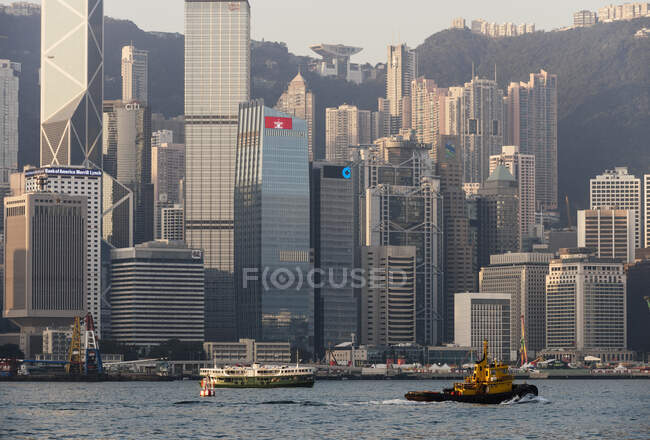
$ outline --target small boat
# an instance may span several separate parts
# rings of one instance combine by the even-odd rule
[[[201,382],[201,396],[207,396],[214,395],[214,388],[269,388],[292,387],[314,387],[314,369],[297,364],[293,366],[281,365],[266,365],[254,364],[250,366],[226,366],[222,368],[204,368],[200,370],[200,374],[203,378]]]
[[[464,382],[455,383],[453,388],[445,389],[441,392],[433,391],[411,391],[405,395],[406,400],[424,402],[436,402],[451,401],[481,404],[498,404],[516,397],[520,398],[528,394],[538,396],[538,390],[536,386],[528,384],[513,384],[514,377],[508,373],[508,366],[495,360],[491,365],[488,361],[488,343],[486,339],[483,345],[483,359],[475,364],[473,374],[465,378]]]

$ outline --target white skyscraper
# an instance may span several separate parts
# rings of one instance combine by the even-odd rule
[[[86,267],[87,295],[86,308],[92,314],[97,332],[101,331],[101,309],[102,305],[101,286],[101,270],[102,210],[102,171],[80,167],[48,167],[39,169],[33,169],[25,172],[25,193],[38,192],[40,183],[45,179],[44,191],[55,193],[87,197],[87,224],[86,233],[87,263]]]
[[[577,241],[578,247],[587,248],[595,252],[597,257],[604,258],[618,259],[627,263],[635,263],[635,212],[631,210],[598,208],[591,210],[579,210],[577,214]]]
[[[145,106],[148,102],[148,51],[136,49],[132,44],[122,48],[122,59],[121,73],[122,79],[122,100],[125,102],[137,101]]]
[[[206,323],[205,336],[208,341],[236,340],[236,323],[234,281],[234,207],[235,159],[239,104],[250,101],[250,3],[246,0],[185,0],[185,94],[186,162],[185,209],[186,241],[190,247],[204,250],[206,275]]]
[[[404,44],[388,47],[388,57],[386,85],[386,97],[390,104],[390,113],[394,121],[391,125],[391,134],[398,134],[402,124],[402,120],[405,101],[404,98],[409,97],[408,104],[410,107],[410,101],[412,81],[416,79],[417,75],[417,55],[415,50],[411,49]]]
[[[527,239],[531,238],[534,234],[536,199],[535,155],[529,154],[521,154],[518,146],[503,146],[501,155],[495,155],[490,157],[490,174],[494,171],[499,164],[503,165],[508,169],[518,182],[519,188],[519,220],[520,234],[519,234],[521,246],[523,248]]]
[[[8,60],[0,59],[0,186],[7,186],[9,183],[9,175],[17,170],[18,138],[18,126],[19,104],[18,98],[19,86],[19,77],[21,70],[21,64],[12,62]]]
[[[326,108],[326,160],[331,161],[347,161],[349,158],[349,150],[350,146],[367,145],[371,142],[371,112],[366,110],[360,110],[355,106],[345,104],[335,108]]]
[[[103,91],[103,0],[43,0],[41,19],[41,133],[40,158],[41,166],[54,165],[74,165],[102,168],[102,113]]]
[[[644,215],[645,229],[644,227],[645,235],[644,233],[645,241],[645,248],[650,247],[650,174],[646,174],[644,177]]]
[[[643,233],[641,219],[642,211],[641,180],[633,175],[629,174],[627,167],[617,167],[613,170],[607,170],[602,174],[590,180],[590,209],[605,208],[611,209],[634,210],[635,222],[635,246],[640,249],[643,243],[642,236]]]

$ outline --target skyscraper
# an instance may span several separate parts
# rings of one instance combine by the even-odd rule
[[[519,147],[515,146],[504,146],[500,155],[490,156],[490,170],[491,174],[499,165],[504,165],[517,180],[519,189],[519,227],[520,249],[529,248],[528,244],[534,235],[536,205],[535,203],[536,191],[535,156],[531,154],[522,154]]]
[[[437,143],[441,147],[432,153],[437,173],[440,180],[440,189],[443,200],[443,214],[444,224],[443,228],[444,252],[444,320],[445,324],[443,342],[454,342],[454,294],[461,292],[473,292],[477,290],[476,274],[478,270],[476,258],[477,247],[470,233],[470,221],[466,205],[466,196],[462,186],[463,182],[462,161],[459,155],[459,147],[458,136],[440,135]]]
[[[478,240],[478,256],[480,268],[486,266],[490,263],[490,256],[492,255],[518,251],[520,248],[518,212],[519,208],[519,194],[517,181],[504,165],[499,165],[486,181],[479,191],[477,200],[478,210],[479,235]]]
[[[161,238],[161,209],[172,207],[176,204],[183,204],[183,184],[185,176],[185,145],[163,142],[154,147],[152,138],[151,158],[151,177],[154,188],[154,234],[155,238]],[[171,131],[168,136],[162,140],[167,141],[171,139]]]
[[[271,342],[289,342],[310,357],[313,352],[314,324],[314,306],[313,287],[305,280],[312,267],[310,259],[310,197],[309,190],[308,129],[305,121],[264,106],[259,100],[240,106],[237,145],[235,189],[235,282],[236,286],[239,336]]]
[[[86,243],[87,217],[87,198],[83,196],[72,196],[52,193],[36,192],[6,198],[4,206],[7,237],[4,265],[6,269],[4,307],[3,314],[21,327],[22,335],[40,333],[45,326],[70,326],[74,317],[83,315],[86,310],[86,295],[88,291],[87,274],[88,255]],[[28,342],[31,338],[23,338],[23,349],[28,356],[36,354]]]
[[[464,162],[464,183],[483,183],[489,176],[489,156],[499,154],[503,145],[504,128],[503,101],[503,91],[499,89],[496,81],[475,77],[460,90],[450,90],[450,97],[446,102],[447,111],[450,116],[450,125],[452,121],[455,125],[446,127],[445,134],[460,134],[461,152]]]
[[[315,130],[315,95],[307,88],[307,84],[300,71],[293,80],[289,84],[287,89],[280,97],[275,107],[278,110],[306,121],[308,126],[308,135],[309,157],[310,161],[325,159],[325,152],[320,149],[315,150],[314,140]]]
[[[160,218],[161,228],[160,239],[172,241],[184,241],[184,213],[182,205],[177,204],[172,207],[162,208],[161,213],[161,220]]]
[[[371,141],[371,116],[370,111],[360,110],[355,106],[345,104],[335,108],[326,108],[326,159],[329,161],[345,161],[349,160],[349,150],[351,146],[368,145]]]
[[[134,197],[133,216],[134,220],[133,243],[138,244],[153,240],[153,205],[154,189],[151,180],[151,114],[147,107],[137,102],[111,101],[105,101],[103,107],[103,122],[105,129],[102,146],[104,171],[130,190]]]
[[[617,259],[626,263],[633,263],[635,259],[635,218],[634,211],[599,208],[591,210],[579,210],[577,214],[577,227],[578,247],[587,248],[593,251],[597,257],[604,258]]]
[[[2,59],[0,59],[0,110],[0,152],[0,187],[8,187],[10,174],[17,171],[18,165],[18,127],[19,105],[18,97],[19,87],[19,77],[21,70],[21,64]],[[4,192],[0,194],[1,198]]]
[[[540,210],[558,210],[558,131],[557,127],[558,111],[557,76],[542,70],[538,73],[531,73],[529,82],[511,83],[508,89],[508,94],[505,100],[506,120],[505,144],[519,146],[521,153],[535,155],[536,202]]]
[[[351,334],[357,332],[357,303],[352,285],[351,274],[355,267],[355,221],[354,208],[355,197],[352,171],[349,175],[346,166],[328,162],[313,162],[311,173],[311,246],[314,251],[314,268],[317,272],[315,276],[321,278],[315,280],[315,348],[319,356],[324,354],[324,349],[350,340]]]
[[[643,212],[642,201],[642,185],[641,180],[633,175],[629,174],[627,167],[617,167],[613,170],[607,170],[602,174],[590,179],[590,210],[601,208],[629,210],[634,210],[635,240],[635,246],[641,249],[643,242],[643,230],[641,221],[641,217]]]
[[[136,49],[134,45],[133,44],[122,47],[122,63],[121,67],[122,85],[122,100],[126,103],[136,101],[144,105],[148,105],[148,51]]]
[[[574,249],[551,261],[549,274],[546,280],[547,301],[546,308],[546,334],[547,348],[575,349],[579,351],[591,349],[626,349],[626,276],[622,263],[609,259],[603,259],[593,256],[587,249]]]
[[[80,0],[73,2],[62,0],[43,0],[41,18],[41,127],[40,158],[41,166],[54,165],[77,165],[102,168],[102,112],[103,90],[103,0]]]
[[[648,248],[650,247],[650,174],[646,174],[644,177],[644,200],[643,204],[644,216],[644,231],[645,247]]]
[[[391,134],[398,134],[402,125],[403,107],[404,102],[403,98],[411,96],[411,91],[412,81],[417,78],[417,55],[415,50],[408,48],[404,43],[396,46],[389,46],[388,51],[386,97],[390,104],[390,112],[391,116],[396,122],[392,126]]]
[[[508,253],[490,256],[490,265],[482,268],[479,276],[481,293],[506,293],[511,295],[510,336],[510,360],[517,360],[517,354],[522,336],[522,319],[524,324],[526,348],[531,355],[546,348],[546,294],[545,289],[546,277],[549,272],[549,264],[553,256],[549,253]]]
[[[185,112],[186,134],[186,197],[185,201],[186,241],[190,247],[204,250],[206,274],[206,341],[236,341],[236,319],[233,277],[234,265],[234,225],[233,200],[235,176],[235,158],[239,104],[250,100],[250,3],[246,0],[223,1],[219,0],[185,0]]]
[[[411,114],[412,128],[415,132],[417,141],[434,145],[438,139],[438,135],[442,132],[440,128],[440,110],[444,108],[445,98],[448,92],[448,89],[439,88],[434,81],[422,77],[412,81],[411,91],[412,95]]]
[[[85,241],[86,249],[85,259],[86,303],[86,311],[92,313],[96,329],[99,333],[102,327],[101,308],[108,305],[103,303],[101,284],[101,245],[102,237],[109,242],[111,237],[102,236],[102,227],[107,225],[107,221],[102,221],[102,213],[112,212],[112,208],[101,205],[112,199],[106,196],[106,192],[110,187],[101,170],[78,167],[46,167],[39,169],[32,169],[25,171],[25,186],[24,191],[28,193],[45,191],[57,194],[86,196],[87,202],[87,219],[84,229],[86,233]],[[59,264],[58,260],[52,259],[52,267],[56,268]],[[129,222],[129,217],[125,216],[125,221]]]

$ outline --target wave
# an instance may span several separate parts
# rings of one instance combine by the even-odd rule
[[[522,397],[516,396],[512,399],[507,401],[502,402],[501,405],[511,405],[518,404],[535,403],[548,404],[552,402],[540,396],[537,396],[533,394],[527,394]]]

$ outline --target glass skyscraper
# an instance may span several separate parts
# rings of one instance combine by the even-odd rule
[[[236,339],[236,316],[233,278],[234,264],[233,238],[234,234],[233,192],[238,115],[239,104],[250,100],[250,6],[247,0],[230,1],[216,0],[185,0],[185,110],[186,132],[186,197],[185,202],[186,224],[186,241],[190,247],[204,250],[206,274],[206,341],[227,341]]]
[[[313,352],[314,316],[313,290],[308,279],[312,265],[310,261],[310,205],[308,139],[308,128],[306,122],[265,106],[259,100],[240,106],[237,148],[235,192],[235,250],[238,321],[240,337],[256,338],[266,341],[290,341],[293,347],[301,349],[306,357]]]
[[[103,48],[103,0],[78,0],[74,2],[59,0],[43,0],[41,19],[41,133],[40,160],[42,166],[55,165],[77,165],[101,167],[102,152]]]

